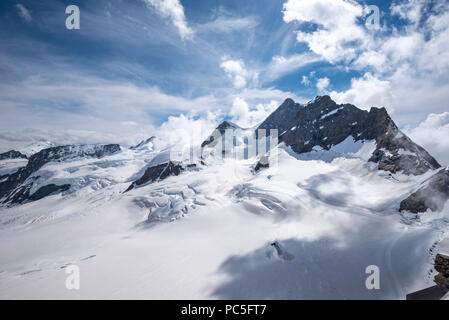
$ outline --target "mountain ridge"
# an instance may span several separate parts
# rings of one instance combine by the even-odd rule
[[[208,163],[203,162],[203,150],[214,147],[228,129],[235,134],[252,135],[257,141],[259,130],[278,129],[278,145],[284,145],[292,150],[298,157],[306,156],[313,160],[316,154],[332,153],[331,161],[336,157],[345,156],[346,152],[341,146],[345,144],[356,146],[370,145],[369,153],[365,161],[377,164],[377,169],[395,174],[400,173],[413,176],[419,176],[429,171],[441,168],[440,164],[423,148],[415,143],[398,129],[385,108],[372,108],[368,111],[362,110],[351,104],[338,104],[328,96],[318,96],[305,105],[297,103],[289,97],[255,129],[245,129],[227,120],[220,123],[210,136],[201,143],[201,160],[193,163],[185,163],[171,159],[169,149],[155,148],[154,142],[158,139],[153,136],[128,149],[141,157],[151,151],[152,158],[139,176],[135,177],[125,190],[127,192],[150,183],[155,183],[172,176],[177,176],[193,169],[200,170]],[[28,201],[35,201],[49,195],[70,189],[70,184],[61,184],[49,183],[30,195],[33,184],[33,174],[48,162],[57,162],[69,160],[76,157],[100,157],[116,153],[123,149],[117,144],[107,145],[70,145],[46,148],[28,157],[28,164],[14,173],[2,176],[0,183],[0,199],[3,204],[18,204]],[[264,153],[258,155],[259,159],[253,167],[255,173],[270,167],[269,157]],[[423,202],[406,201],[411,212],[424,210]],[[244,137],[234,137],[234,146],[247,143]],[[275,148],[266,139],[268,150]],[[7,155],[23,157],[20,153],[13,153]],[[436,207],[430,203],[425,209]],[[401,205],[401,210],[407,206]],[[221,156],[226,155],[223,150]]]

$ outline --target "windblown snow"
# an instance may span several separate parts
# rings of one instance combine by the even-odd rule
[[[374,141],[355,142],[351,137],[328,151],[318,150],[299,157],[282,145],[270,152],[270,167],[255,173],[252,169],[256,159],[226,159],[221,163],[199,164],[197,169],[122,193],[130,184],[142,175],[145,167],[167,161],[167,150],[153,142],[149,148],[136,147],[100,158],[74,158],[67,161],[46,163],[36,174],[47,183],[70,184],[72,188],[68,193],[52,195],[41,200],[10,207],[0,207],[0,299],[86,298],[194,299],[404,299],[406,294],[432,285],[434,248],[445,235],[448,226],[449,208],[438,214],[409,215],[398,213],[399,202],[433,172],[420,176],[407,176],[378,170],[366,160],[375,148]],[[380,270],[380,290],[368,290],[365,285],[366,267],[376,265]],[[80,290],[66,289],[67,266],[74,264],[80,268]],[[2,164],[2,170],[10,165]]]

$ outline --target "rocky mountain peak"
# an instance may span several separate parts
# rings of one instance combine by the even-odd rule
[[[317,96],[311,101],[305,106],[307,106],[311,105],[324,107],[328,107],[331,105],[336,105],[336,102],[328,95],[325,95],[321,96]]]
[[[329,150],[350,138],[355,142],[364,142],[371,141],[375,143],[375,149],[369,161],[378,163],[379,169],[395,173],[400,171],[406,174],[419,175],[431,169],[436,169],[440,167],[437,161],[421,147],[416,144],[398,129],[385,108],[371,108],[370,111],[362,110],[351,104],[338,104],[326,95],[317,97],[306,105],[298,110],[294,119],[290,121],[288,127],[279,132],[279,141],[283,142],[298,154],[313,152],[317,148],[325,150]]]
[[[277,109],[266,118],[264,122],[258,126],[257,130],[262,129],[268,130],[271,129],[277,129],[280,134],[286,130],[289,127],[292,120],[300,109],[304,106],[294,102],[291,98],[287,98]]]
[[[227,120],[225,120],[216,128],[220,130],[233,129],[239,129],[240,127],[234,123]]]

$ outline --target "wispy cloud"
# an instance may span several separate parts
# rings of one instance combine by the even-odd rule
[[[323,78],[319,78],[317,81],[316,86],[318,90],[321,94],[326,92],[328,87],[329,87],[330,83],[330,82],[329,78],[325,77]]]
[[[179,0],[145,0],[148,5],[153,8],[161,17],[169,19],[177,29],[182,39],[191,39],[193,35],[193,30],[188,26],[184,11],[184,8]]]
[[[211,21],[201,24],[195,27],[195,30],[199,32],[216,33],[227,33],[239,31],[249,31],[253,29],[258,26],[259,22],[257,18],[253,16],[238,16],[220,15]]]
[[[15,5],[18,10],[18,12],[22,19],[23,18],[25,21],[30,22],[32,19],[32,17],[29,10],[22,5],[22,4],[19,3]]]
[[[270,82],[280,78],[285,75],[293,72],[303,67],[318,61],[322,60],[320,57],[312,53],[305,53],[301,54],[294,54],[286,57],[282,56],[274,56],[268,66],[260,71],[263,72],[263,82]]]

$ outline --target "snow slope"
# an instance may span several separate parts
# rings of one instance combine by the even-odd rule
[[[240,160],[228,159],[222,163],[200,166],[198,171],[190,171],[123,193],[130,183],[142,175],[144,168],[154,161],[159,162],[164,149],[127,150],[99,159],[72,159],[66,162],[47,164],[38,171],[49,174],[54,182],[77,185],[69,194],[58,194],[18,206],[0,208],[0,299],[29,298],[34,299],[61,298],[214,299],[404,299],[407,293],[432,285],[432,249],[445,234],[448,226],[449,209],[435,216],[398,214],[399,201],[427,176],[414,177],[395,175],[379,171],[363,160],[363,153],[352,152],[351,157],[337,157],[326,161],[297,159],[281,146],[272,151],[270,157],[277,157],[277,164],[254,174],[252,169],[256,159]],[[66,290],[66,266],[74,263],[81,269],[81,290]],[[380,268],[381,290],[367,290],[365,268],[376,264]],[[155,212],[178,213],[167,223],[153,222],[150,215]]]

